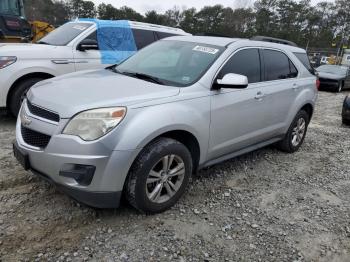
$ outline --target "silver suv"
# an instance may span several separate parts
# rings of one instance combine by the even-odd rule
[[[295,152],[302,144],[312,115],[317,95],[316,78],[305,66],[307,59],[305,50],[287,45],[241,39],[184,36],[168,38],[146,47],[120,65],[98,70],[75,73],[41,82],[31,89],[22,105],[16,128],[16,141],[14,145],[14,153],[18,160],[25,168],[46,179],[77,200],[93,207],[106,208],[118,207],[122,193],[136,209],[146,213],[162,212],[175,204],[184,193],[191,174],[200,169],[273,143],[285,152]]]

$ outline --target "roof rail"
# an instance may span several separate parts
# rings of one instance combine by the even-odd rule
[[[129,22],[130,23],[135,25],[147,27],[151,27],[155,28],[168,30],[180,32],[184,32],[184,33],[186,32],[182,29],[178,27],[171,27],[162,25],[147,23],[135,21],[128,20]]]
[[[281,44],[293,46],[297,47],[299,46],[295,43],[294,42],[282,39],[270,37],[264,36],[257,36],[253,37],[249,40],[260,41],[269,42]]]
[[[226,37],[230,38],[230,36],[222,34],[214,33],[209,33],[205,32],[203,33],[198,33],[194,36],[202,36],[217,37]]]

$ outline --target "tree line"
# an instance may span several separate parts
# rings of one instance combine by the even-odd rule
[[[309,0],[258,0],[251,4],[244,4],[250,1],[237,1],[241,3],[237,8],[225,7],[221,5],[207,6],[199,10],[194,8],[182,9],[175,7],[163,13],[159,13],[154,10],[141,14],[127,6],[117,8],[110,4],[101,4],[97,6],[91,1],[77,0],[25,0],[26,14],[28,19],[45,21],[57,26],[75,18],[93,18],[118,20],[123,19],[151,23],[181,28],[186,31],[193,34],[201,34],[206,33],[226,36],[247,38],[257,35],[262,35],[286,39],[295,42],[301,46],[320,47],[324,48],[344,46],[349,43],[350,27],[350,0],[335,0],[335,2],[321,2],[313,6]]]

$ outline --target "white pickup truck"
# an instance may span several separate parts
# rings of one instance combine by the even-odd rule
[[[84,19],[67,23],[52,32],[36,44],[0,44],[0,108],[9,110],[13,115],[17,116],[22,101],[30,87],[36,83],[43,80],[64,74],[82,70],[104,68],[114,64],[119,63],[132,55],[138,50],[162,38],[178,35],[190,35],[179,29],[150,24],[127,21],[107,21],[92,19]]]

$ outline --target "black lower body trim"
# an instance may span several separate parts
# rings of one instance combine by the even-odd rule
[[[32,173],[42,178],[51,184],[57,187],[57,189],[63,193],[68,195],[77,201],[94,208],[118,208],[120,204],[120,200],[123,192],[93,192],[81,190],[65,186],[54,182],[51,178],[44,174],[36,170],[31,169]]]

